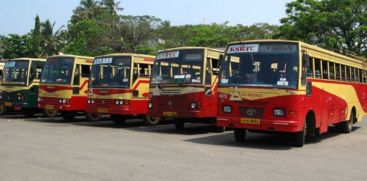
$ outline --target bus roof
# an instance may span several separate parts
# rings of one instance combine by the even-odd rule
[[[300,44],[300,46],[305,48],[314,50],[320,52],[321,52],[330,56],[339,57],[337,58],[347,59],[347,60],[355,63],[359,63],[359,64],[363,63],[363,60],[358,59],[354,58],[338,53],[322,48],[300,41],[289,40],[275,39],[261,39],[259,40],[247,40],[232,42],[227,45],[229,45],[234,44],[247,43],[251,43],[270,42],[278,42],[291,43],[295,43]],[[367,60],[367,59],[365,60],[366,62]]]
[[[196,49],[205,49],[218,52],[221,53],[225,51],[223,50],[214,48],[206,47],[177,47],[175,48],[166,49],[162,50],[159,50],[158,53],[167,51],[180,50]]]
[[[7,61],[11,61],[9,60],[13,61],[28,60],[33,60],[42,61],[46,61],[46,59],[36,58],[22,57],[20,58],[16,58],[7,60]]]
[[[137,56],[150,58],[154,58],[156,56],[143,54],[127,53],[114,53],[112,54],[108,54],[95,57],[95,58],[106,57],[110,57],[125,56]]]
[[[65,55],[57,55],[47,57],[49,58],[53,58],[64,57],[73,58],[88,59],[93,59],[94,57],[85,56],[73,55],[67,54],[63,54]]]

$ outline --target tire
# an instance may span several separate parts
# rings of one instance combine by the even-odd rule
[[[73,120],[76,115],[76,113],[74,112],[61,112],[61,116],[62,116],[64,120],[69,121]]]
[[[243,142],[245,141],[246,133],[247,132],[246,129],[243,129],[238,128],[234,129],[234,137],[237,142]]]
[[[144,115],[144,118],[143,118],[146,125],[151,126],[155,126],[159,124],[161,119],[160,117],[156,117],[156,118],[151,117],[148,115]]]
[[[178,130],[183,130],[184,128],[185,122],[184,121],[176,120],[175,122],[174,120],[174,125],[177,131]]]
[[[111,119],[115,125],[123,125],[126,121],[126,117],[125,117],[121,115],[111,115]]]
[[[305,120],[304,126],[302,131],[295,133],[294,138],[295,139],[294,142],[295,140],[294,146],[299,147],[303,147],[305,143],[306,139],[307,131],[307,124]]]
[[[351,132],[353,128],[353,124],[355,119],[355,113],[353,112],[351,112],[350,119],[342,122],[338,124],[338,126],[341,132],[347,134]]]
[[[88,120],[91,121],[99,121],[101,119],[101,115],[100,114],[90,113],[85,113]]]
[[[35,113],[35,110],[33,109],[22,109],[22,113],[26,118],[30,118],[34,117]]]
[[[57,116],[58,112],[57,110],[53,109],[45,109],[43,112],[44,116],[47,117],[52,118]]]
[[[217,133],[221,133],[225,131],[225,127],[215,126],[215,132]]]

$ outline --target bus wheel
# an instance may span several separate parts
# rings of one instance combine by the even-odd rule
[[[159,124],[161,119],[160,117],[154,117],[156,118],[152,117],[148,116],[150,115],[145,115],[144,117],[144,121],[146,125],[151,126],[155,126]]]
[[[305,143],[307,131],[307,125],[305,120],[304,126],[302,131],[300,132],[295,133],[295,144],[293,144],[297,147],[303,147]]]
[[[51,117],[56,117],[56,116],[58,112],[57,110],[53,109],[45,109],[43,112],[44,116],[46,117],[53,118]]]
[[[338,124],[338,126],[341,132],[344,133],[349,133],[351,132],[353,128],[353,124],[356,118],[355,119],[355,115],[354,111],[352,111],[350,117],[350,119],[342,122]]]
[[[225,131],[225,127],[217,126],[215,126],[215,132],[220,133],[224,132]]]
[[[86,116],[89,121],[99,121],[101,119],[101,115],[100,114],[90,113],[86,113]]]
[[[61,116],[62,116],[64,120],[68,121],[73,120],[76,115],[76,113],[74,112],[61,112]]]
[[[120,115],[111,115],[111,118],[114,124],[117,125],[122,125],[126,122],[126,118],[124,116]]]
[[[236,141],[239,142],[243,142],[245,141],[246,133],[246,129],[243,129],[238,128],[234,129],[234,136]]]
[[[35,111],[34,109],[22,109],[22,114],[27,118],[29,118],[34,117]]]
[[[184,126],[185,122],[180,120],[175,120],[174,123],[175,128],[178,130],[183,130],[184,128]]]

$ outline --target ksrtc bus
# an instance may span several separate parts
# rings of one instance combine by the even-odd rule
[[[43,109],[46,116],[53,117],[59,112],[64,119],[67,120],[73,119],[78,113],[85,113],[87,105],[88,84],[93,57],[89,57],[70,55],[58,55],[49,57],[48,56],[42,76],[39,93],[38,106]],[[94,115],[86,115],[89,116],[96,116]]]
[[[216,123],[217,109],[217,93],[218,77],[220,62],[220,57],[223,56],[223,51],[215,49],[202,47],[181,47],[158,52],[152,73],[150,87],[150,93],[149,114],[152,118],[152,124],[157,124],[161,118],[173,119],[176,129],[183,129],[185,122]]]
[[[93,114],[98,115],[105,114],[110,115],[114,123],[119,124],[123,124],[128,118],[137,117],[141,117],[149,123],[149,116],[147,116],[148,111],[149,93],[149,84],[151,69],[154,62],[154,56],[138,54],[129,54],[126,53],[122,54],[114,54],[101,56],[94,59],[90,80],[89,88],[87,112]]]
[[[259,40],[255,41],[245,41],[230,43],[227,48],[221,70],[219,88],[219,105],[218,126],[234,128],[235,140],[240,141],[245,141],[246,130],[255,131],[290,133],[294,133],[294,141],[296,146],[303,146],[306,138],[311,138],[316,135],[326,133],[331,125],[335,125],[337,129],[345,133],[351,132],[354,123],[360,121],[366,116],[367,106],[366,62],[330,51],[298,41],[266,40]]]
[[[3,113],[7,111],[20,111],[27,117],[33,117],[36,112],[40,111],[37,106],[38,91],[39,87],[41,72],[43,68],[45,63],[45,59],[25,58],[19,58],[15,59],[7,60],[4,66],[3,73],[3,81],[1,84],[1,88],[2,92],[1,97],[1,103],[3,106]]]

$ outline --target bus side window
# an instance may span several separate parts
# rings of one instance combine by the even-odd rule
[[[359,73],[358,76],[359,74],[359,82],[362,83],[363,81],[363,77],[362,70],[360,69],[358,69]]]
[[[315,62],[315,77],[317,78],[321,78],[321,63],[320,59],[316,59],[314,60]]]
[[[346,66],[346,79],[347,81],[351,81],[351,74],[350,67],[348,66]]]
[[[355,68],[353,67],[349,68],[351,69],[351,81],[354,82],[355,80],[356,75],[355,74]]]
[[[341,65],[341,80],[345,81],[346,79],[346,70],[345,65]]]
[[[80,71],[78,70],[80,70],[79,66],[81,65],[76,65],[74,75],[73,85],[80,85]]]
[[[335,76],[336,80],[341,80],[340,69],[340,64],[335,64],[335,71],[336,69]]]
[[[41,62],[33,61],[32,60],[31,67],[29,81],[30,82],[34,81],[35,80],[39,80],[41,75],[42,67],[43,69],[43,64]]]
[[[87,78],[89,78],[91,69],[91,66],[89,65],[81,65],[81,76]]]
[[[324,60],[322,62],[322,79],[329,79],[328,64],[328,62]]]
[[[149,77],[149,65],[147,64],[139,64],[139,76],[142,77]]]
[[[333,62],[329,62],[329,67],[330,79],[333,79],[334,81],[335,77],[335,64]]]
[[[220,63],[219,59],[211,59],[212,65],[213,76],[214,75],[219,75]]]
[[[307,77],[314,77],[314,58],[311,58],[310,56],[310,64],[307,70]]]

